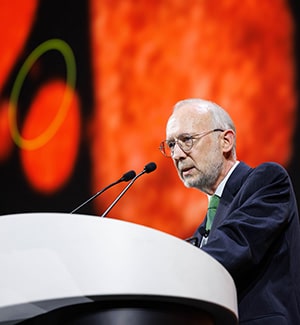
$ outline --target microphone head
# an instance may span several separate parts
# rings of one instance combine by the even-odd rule
[[[123,175],[121,179],[120,180],[120,181],[124,181],[128,182],[128,181],[133,179],[136,175],[136,172],[133,170],[131,170],[129,171]]]
[[[157,167],[157,165],[153,162],[151,162],[147,164],[144,168],[144,172],[149,173],[153,172]]]

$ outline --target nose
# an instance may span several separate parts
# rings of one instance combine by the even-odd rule
[[[172,157],[174,160],[178,160],[183,158],[187,156],[186,154],[181,148],[176,141],[173,152]]]

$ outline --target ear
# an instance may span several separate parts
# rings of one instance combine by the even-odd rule
[[[224,131],[221,137],[221,143],[224,154],[230,154],[235,144],[235,133],[232,129],[228,129]]]

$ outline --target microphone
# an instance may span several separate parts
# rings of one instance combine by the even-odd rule
[[[208,236],[210,232],[210,230],[206,230],[205,227],[204,228],[203,226],[198,229],[198,230],[201,236],[205,237],[209,237]]]
[[[107,209],[100,217],[104,218],[116,204],[125,193],[133,184],[136,180],[138,178],[144,174],[153,172],[157,167],[155,163],[153,162],[151,162],[146,165],[145,166],[142,172],[141,172],[132,178],[131,182],[128,184],[118,196]]]
[[[127,172],[120,178],[120,179],[112,183],[101,190],[85,201],[80,205],[70,212],[72,214],[77,211],[88,203],[94,199],[102,193],[111,187],[119,183],[124,181],[127,182],[131,180],[136,176],[136,172],[132,170],[131,170]]]

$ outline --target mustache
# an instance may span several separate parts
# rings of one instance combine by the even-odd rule
[[[195,167],[194,165],[181,163],[179,162],[177,165],[177,169],[181,172],[186,171],[184,170],[188,170]]]

